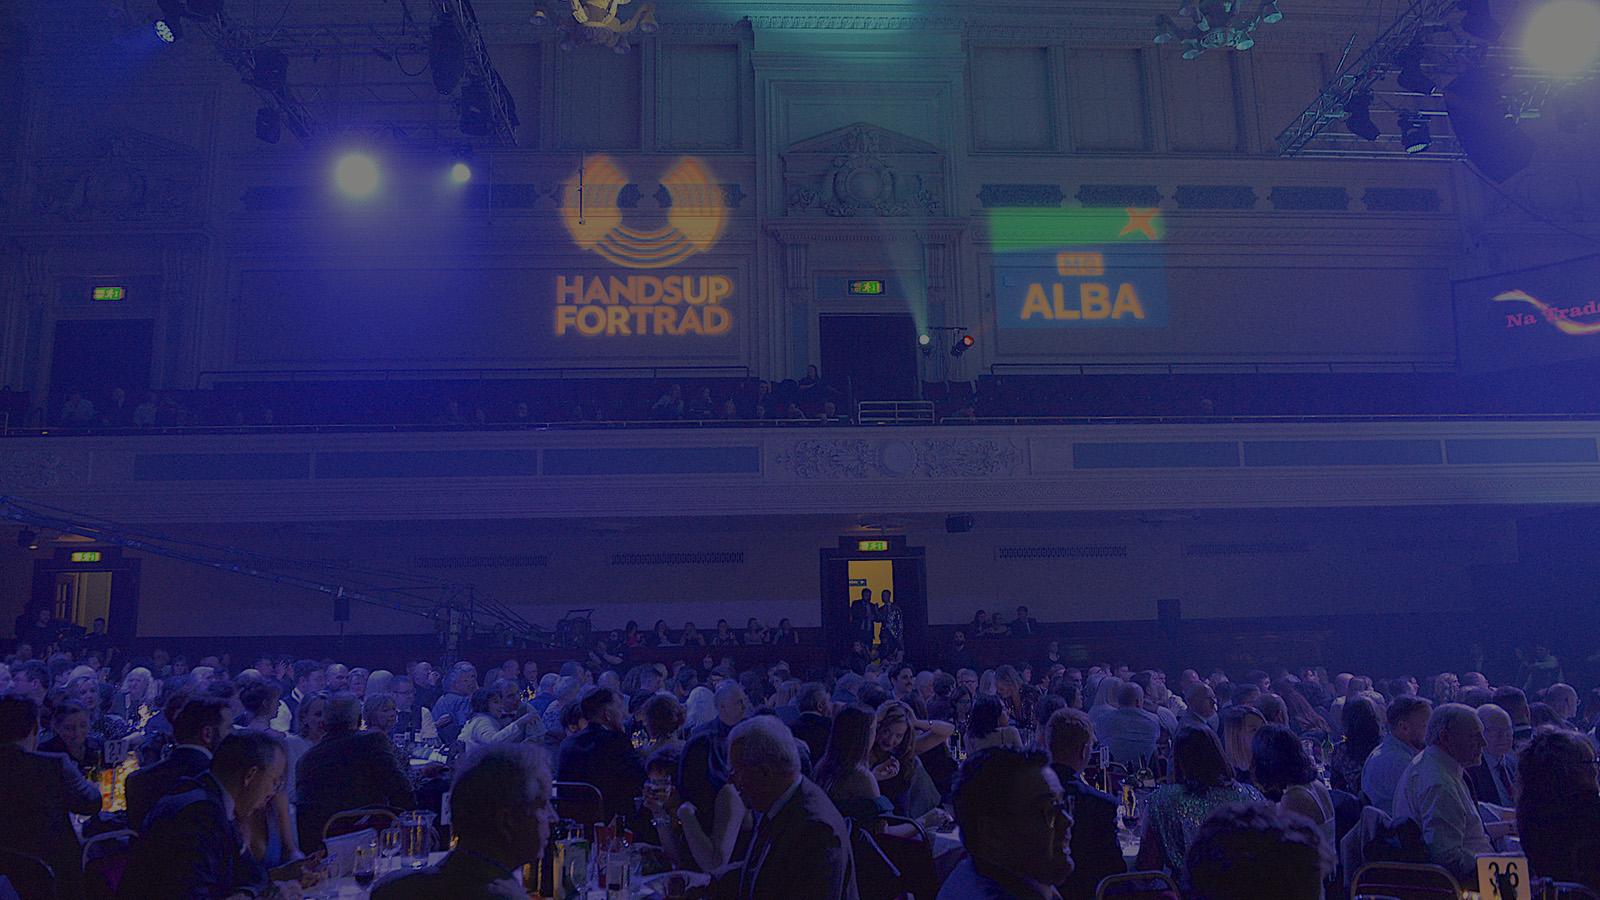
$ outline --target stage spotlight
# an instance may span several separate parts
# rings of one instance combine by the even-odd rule
[[[473,155],[472,148],[468,145],[460,145],[452,149],[452,165],[450,171],[450,180],[457,184],[464,184],[472,178],[472,170],[471,166]]]
[[[269,144],[277,144],[281,137],[282,124],[279,112],[271,107],[262,107],[257,110],[255,121],[255,132],[258,139]]]
[[[1351,96],[1345,105],[1346,116],[1345,126],[1351,133],[1368,141],[1374,141],[1380,136],[1380,131],[1370,116],[1370,106],[1373,98],[1370,91],[1362,91]]]
[[[1465,14],[1461,22],[1462,30],[1491,44],[1499,39],[1503,31],[1503,26],[1493,17],[1489,0],[1459,0],[1458,6]]]
[[[1261,21],[1268,24],[1274,24],[1282,20],[1283,15],[1277,4],[1276,0],[1268,0],[1261,6]]]
[[[182,27],[178,20],[175,18],[169,21],[164,19],[154,22],[154,29],[159,39],[166,43],[172,43],[182,36]]]
[[[18,547],[29,550],[34,550],[38,549],[38,533],[33,530],[24,528],[18,532],[16,539]]]
[[[918,335],[918,343],[921,351],[924,356],[930,356],[932,352],[931,341],[931,336],[925,332]]]
[[[1154,43],[1162,44],[1176,39],[1179,29],[1170,17],[1163,14],[1156,17],[1157,32],[1153,39]]]
[[[950,352],[953,357],[961,357],[975,342],[975,338],[969,334],[961,337],[956,341]]]
[[[1431,136],[1429,127],[1425,119],[1418,113],[1414,111],[1407,111],[1400,114],[1398,121],[1402,145],[1407,153],[1419,153],[1427,150],[1431,144]]]
[[[1524,32],[1522,46],[1524,55],[1531,64],[1544,71],[1559,76],[1573,76],[1589,68],[1600,54],[1600,6],[1588,0],[1551,0],[1533,13]]]
[[[1432,95],[1437,89],[1436,83],[1421,70],[1425,52],[1420,44],[1414,43],[1400,53],[1396,60],[1400,68],[1396,81],[1401,88],[1410,92],[1425,95]]]
[[[368,156],[358,153],[349,153],[342,157],[336,165],[335,176],[338,187],[348,195],[359,198],[371,195],[377,188],[379,176],[375,162]]]

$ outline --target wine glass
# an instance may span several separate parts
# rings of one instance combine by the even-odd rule
[[[393,868],[393,859],[399,852],[401,845],[401,829],[396,825],[382,830],[379,835],[378,845],[383,858],[390,860],[389,868]]]
[[[352,863],[352,875],[357,884],[364,890],[370,887],[376,877],[378,854],[378,847],[374,842],[355,846]]]

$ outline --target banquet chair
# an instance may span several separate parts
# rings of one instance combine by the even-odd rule
[[[552,794],[551,801],[559,818],[575,821],[586,828],[604,820],[604,807],[603,796],[599,788],[589,783],[555,781],[552,785]]]
[[[130,829],[123,829],[98,834],[85,841],[82,853],[85,900],[114,900],[124,873],[131,858],[131,843],[138,833]]]
[[[875,835],[879,848],[900,871],[902,883],[907,893],[916,900],[934,900],[940,886],[940,879],[937,872],[932,841],[924,827],[914,819],[891,815],[884,815],[875,820],[886,825],[907,826],[915,830],[915,836],[901,836],[886,834]],[[899,831],[909,830],[903,827]]]
[[[336,837],[370,829],[376,833],[394,825],[399,819],[394,811],[381,807],[366,807],[339,812],[330,817],[323,827],[322,836],[325,843],[330,837]]]
[[[1428,864],[1385,862],[1373,862],[1363,866],[1355,873],[1350,890],[1352,897],[1366,895],[1393,897],[1399,900],[1455,900],[1462,896],[1461,889],[1454,877],[1440,866]]]
[[[1095,894],[1096,900],[1109,900],[1114,897],[1120,900],[1177,900],[1179,895],[1177,886],[1169,876],[1159,871],[1141,871],[1108,876],[1100,881]]]
[[[21,900],[55,900],[57,893],[55,874],[49,865],[37,857],[0,847],[0,878],[5,878]]]

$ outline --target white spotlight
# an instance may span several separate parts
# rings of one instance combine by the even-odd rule
[[[1563,76],[1576,75],[1591,66],[1600,54],[1600,4],[1586,0],[1551,0],[1533,13],[1528,22],[1523,39],[1523,53],[1533,65],[1552,74]]]
[[[376,190],[379,179],[377,166],[370,157],[359,153],[350,153],[342,157],[337,164],[335,171],[335,177],[338,187],[347,194],[353,197],[366,197]]]
[[[470,180],[472,173],[470,167],[464,162],[457,162],[452,167],[450,173],[450,177],[452,181],[458,184],[463,184]]]

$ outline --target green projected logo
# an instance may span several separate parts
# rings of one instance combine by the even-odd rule
[[[1165,233],[1162,217],[1156,208],[1057,210],[994,210],[990,215],[990,234],[994,250],[994,291],[1000,328],[1165,327],[1168,323],[1164,258],[1160,243]]]

